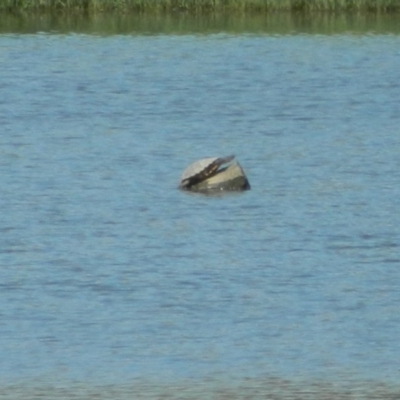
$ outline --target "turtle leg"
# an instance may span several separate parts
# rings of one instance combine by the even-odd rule
[[[231,155],[226,157],[221,157],[214,161],[214,163],[218,163],[218,165],[221,165],[227,163],[231,161],[235,158],[235,155]]]

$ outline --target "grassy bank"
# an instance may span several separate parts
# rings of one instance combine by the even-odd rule
[[[199,12],[219,12],[223,11],[240,12],[275,12],[279,11],[294,12],[312,12],[316,11],[323,12],[400,12],[400,0],[0,0],[0,10],[13,12],[24,11],[71,11],[94,12],[116,11],[129,12],[174,12],[178,11]]]
[[[325,35],[346,34],[364,35],[368,33],[400,35],[400,14],[382,13],[292,13],[288,12],[266,13],[155,13],[125,13],[116,11],[99,13],[69,12],[48,13],[44,12],[8,13],[0,13],[0,34],[30,34],[40,32],[76,33],[110,35],[122,34],[127,35],[147,35],[151,34],[176,35],[198,34],[205,35],[218,33],[235,34],[265,34],[272,35],[313,34]]]

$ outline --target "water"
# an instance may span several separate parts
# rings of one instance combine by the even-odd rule
[[[259,396],[278,392],[283,399],[298,396],[366,396],[386,386],[382,396],[399,391],[400,355],[399,335],[400,195],[400,68],[399,35],[365,34],[311,35],[232,34],[178,35],[3,34],[0,38],[0,124],[0,289],[0,392],[4,397],[25,398],[27,393],[55,399],[79,394],[84,397],[178,396],[197,398],[242,393]],[[199,157],[235,154],[246,171],[253,190],[242,194],[210,198],[177,191],[181,171]]]

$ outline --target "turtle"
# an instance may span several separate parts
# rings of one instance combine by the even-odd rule
[[[214,175],[218,170],[220,166],[229,162],[235,158],[234,154],[226,157],[211,157],[202,159],[195,162],[188,166],[184,171],[181,178],[180,188],[189,190],[195,185],[206,180]]]

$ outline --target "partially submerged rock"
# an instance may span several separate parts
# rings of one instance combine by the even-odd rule
[[[199,160],[188,166],[183,173],[179,187],[180,189],[198,192],[236,191],[250,190],[250,185],[246,176],[241,166],[237,161],[233,161],[235,156],[231,155],[226,157],[212,157]]]

